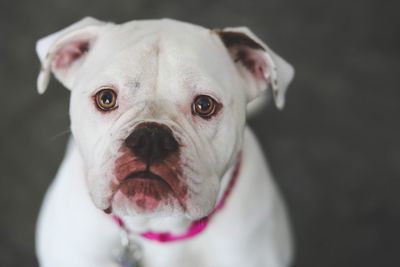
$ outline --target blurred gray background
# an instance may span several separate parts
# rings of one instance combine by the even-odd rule
[[[0,266],[37,266],[34,251],[34,227],[43,194],[51,181],[63,156],[69,122],[67,113],[69,92],[53,81],[45,95],[37,95],[35,85],[39,64],[34,51],[35,42],[38,38],[58,30],[88,15],[101,19],[122,22],[134,19],[170,17],[210,27],[247,25],[280,54],[295,66],[297,73],[296,78],[288,92],[286,108],[280,113],[271,104],[249,122],[258,136],[289,207],[296,241],[297,252],[294,267],[400,266],[399,240],[400,236],[400,144],[399,139],[400,91],[399,54],[400,40],[399,1],[357,0],[327,0],[193,1],[155,1],[151,0],[95,1],[61,0],[33,1],[11,1],[1,0],[0,5],[0,79],[1,83],[0,142],[0,201],[2,208],[0,224]]]

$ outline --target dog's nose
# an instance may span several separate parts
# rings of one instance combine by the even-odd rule
[[[125,141],[126,146],[140,159],[148,164],[159,161],[165,159],[169,155],[177,151],[179,146],[176,140],[173,136],[171,131],[168,127],[154,123],[145,123],[147,124],[140,125],[129,135]]]

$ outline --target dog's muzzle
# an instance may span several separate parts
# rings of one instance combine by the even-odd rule
[[[127,137],[122,145],[121,152],[121,156],[115,161],[115,176],[118,184],[114,187],[116,199],[116,203],[122,203],[127,201],[143,212],[150,212],[155,210],[163,203],[169,205],[177,200],[182,209],[186,210],[186,201],[187,185],[183,176],[180,157],[180,145],[174,136],[172,131],[168,126],[152,122],[140,124],[136,126],[133,132]]]

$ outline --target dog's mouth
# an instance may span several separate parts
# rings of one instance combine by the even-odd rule
[[[158,182],[162,184],[166,187],[167,187],[171,190],[172,190],[171,186],[170,186],[167,181],[160,176],[148,170],[144,170],[146,171],[141,171],[133,172],[126,176],[123,181],[122,184],[128,182],[126,181],[138,180],[144,182],[148,181],[149,182]]]
[[[157,208],[160,202],[168,199],[174,196],[174,191],[170,184],[161,176],[154,173],[149,170],[145,170],[143,171],[137,171],[130,173],[120,182],[119,189],[120,192],[131,201],[140,209],[143,211],[151,211]]]
[[[176,209],[186,210],[187,194],[188,187],[182,172],[179,156],[175,154],[170,156],[166,159],[149,164],[140,160],[132,154],[129,150],[125,149],[119,158],[116,159],[114,173],[116,179],[111,183],[112,197],[110,198],[112,210],[119,210],[128,214],[141,213],[148,213]]]

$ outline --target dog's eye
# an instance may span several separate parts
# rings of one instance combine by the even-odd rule
[[[206,95],[198,95],[194,100],[192,107],[192,112],[195,114],[200,116],[204,118],[208,118],[215,114],[218,110],[217,107],[218,103],[211,97]]]
[[[109,111],[114,109],[118,106],[116,106],[117,101],[117,95],[114,90],[107,88],[105,89],[103,89],[96,93],[95,97],[95,101],[98,108],[103,111]]]

